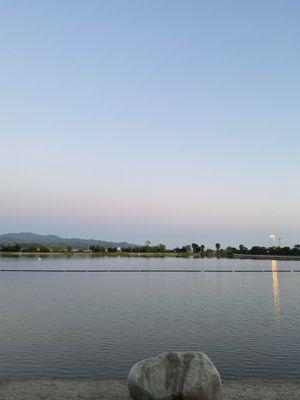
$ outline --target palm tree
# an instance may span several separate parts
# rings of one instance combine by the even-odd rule
[[[205,245],[201,244],[203,245],[200,245],[201,258],[202,256],[202,259],[204,255],[203,252],[204,254]]]
[[[216,249],[216,255],[218,259],[219,257],[219,251],[221,247],[220,243],[216,243],[215,245]]]

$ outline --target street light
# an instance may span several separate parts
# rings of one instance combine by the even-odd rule
[[[269,237],[271,240],[272,238],[273,244],[274,250],[276,246],[275,247],[276,239],[276,235],[275,234],[271,234]]]

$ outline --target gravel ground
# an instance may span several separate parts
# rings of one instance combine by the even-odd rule
[[[105,381],[97,380],[57,380],[0,380],[0,400],[82,400],[95,400],[99,399],[106,400],[130,400],[127,390],[126,382],[118,380],[109,380]],[[300,400],[300,379],[298,380],[256,380],[234,381],[226,381],[223,385],[223,389],[222,400]]]

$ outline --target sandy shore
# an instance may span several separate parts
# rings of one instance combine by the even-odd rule
[[[53,380],[0,380],[0,400],[76,400],[95,400],[99,399],[106,400],[130,400],[125,381],[115,380],[108,380],[104,381],[98,380],[62,380],[57,379]],[[300,379],[298,380],[255,380],[233,381],[226,381],[223,386],[223,391],[222,400],[300,400]]]

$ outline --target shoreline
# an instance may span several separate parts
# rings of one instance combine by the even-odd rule
[[[225,257],[203,257],[190,253],[187,254],[183,253],[131,253],[122,252],[124,253],[116,252],[95,253],[83,252],[16,252],[4,252],[0,251],[0,257],[40,257],[44,258],[64,256],[65,257],[71,257],[76,256],[97,258],[110,257],[131,258],[129,257],[154,258],[164,258],[168,257],[181,258],[206,259],[245,260],[243,259],[258,260],[271,260],[294,261],[300,261],[300,256],[276,255],[262,255],[240,254],[234,254],[233,258]]]
[[[98,399],[105,400],[130,400],[125,380],[107,380],[85,379],[30,379],[26,380],[10,379],[0,379],[0,400],[40,400],[44,399],[67,400],[94,400]],[[246,379],[244,380],[224,381],[223,386],[221,400],[300,400],[300,379],[286,379],[282,380],[262,379]]]
[[[234,254],[233,260],[234,259],[243,259],[262,260],[274,260],[293,261],[300,261],[300,256],[296,256],[280,255],[259,255],[241,254]]]

